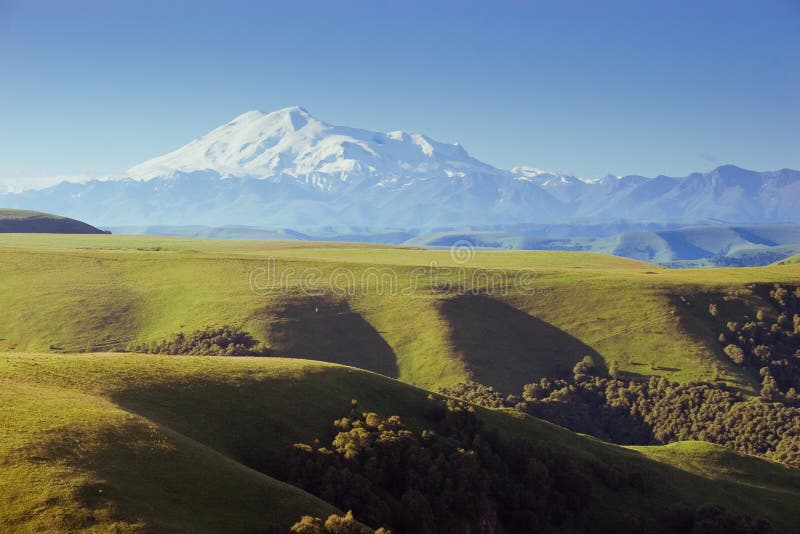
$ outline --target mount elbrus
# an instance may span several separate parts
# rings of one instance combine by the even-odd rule
[[[266,113],[251,110],[172,152],[132,167],[123,179],[60,184],[46,189],[0,195],[0,206],[56,212],[105,226],[140,224],[238,224],[257,226],[308,228],[329,226],[422,228],[576,221],[583,223],[614,220],[684,223],[708,222],[745,223],[800,222],[796,205],[800,195],[800,172],[788,169],[757,173],[729,165],[683,177],[608,176],[598,179],[585,179],[521,166],[505,171],[471,157],[461,145],[438,142],[422,134],[394,131],[385,133],[332,125],[317,119],[299,106]]]

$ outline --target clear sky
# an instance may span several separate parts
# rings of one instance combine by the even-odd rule
[[[672,0],[588,1],[318,1],[170,1],[0,0],[0,185],[30,186],[55,177],[117,175],[139,162],[174,149],[249,109],[271,110],[297,104],[326,122],[384,131],[399,129],[423,132],[440,141],[460,142],[473,156],[503,168],[523,164],[590,177],[612,174],[682,175],[728,163],[758,170],[800,167],[800,1]]]

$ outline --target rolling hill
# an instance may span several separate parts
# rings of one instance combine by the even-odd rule
[[[292,444],[330,436],[332,421],[343,416],[355,397],[364,410],[399,417],[415,432],[426,428],[429,390],[474,380],[510,394],[541,377],[559,376],[588,354],[604,369],[615,366],[633,378],[664,377],[679,383],[701,380],[725,383],[749,397],[758,393],[758,372],[733,365],[717,341],[718,328],[747,310],[768,309],[764,290],[776,282],[797,283],[798,263],[735,269],[671,270],[644,262],[588,252],[489,251],[472,249],[448,251],[351,243],[288,241],[225,241],[147,236],[7,234],[0,237],[0,402],[8,431],[0,435],[0,527],[13,530],[156,532],[283,531],[303,514],[325,517],[337,511],[332,505],[284,482],[286,457]],[[780,465],[704,443],[689,442],[657,447],[620,447],[574,433],[516,411],[477,409],[479,420],[504,440],[523,439],[554,447],[570,458],[592,486],[589,512],[597,524],[616,532],[622,522],[651,520],[677,502],[695,506],[714,504],[772,522],[775,532],[791,532],[799,511],[800,475]],[[276,357],[206,357],[108,353],[213,325],[236,324],[270,346]],[[635,473],[636,487],[614,482],[616,472]]]
[[[0,468],[0,523],[5,529],[47,531],[185,532],[250,531],[282,532],[302,514],[328,515],[334,508],[269,476],[292,443],[324,434],[332,421],[347,408],[354,393],[365,410],[401,416],[412,428],[421,427],[428,393],[382,376],[347,367],[295,359],[179,357],[120,354],[48,355],[0,354],[0,398],[12,431],[0,434],[0,447],[4,460]],[[800,494],[800,475],[781,466],[706,446],[687,445],[625,449],[581,436],[517,413],[479,409],[479,419],[506,438],[522,438],[556,445],[589,474],[592,487],[591,511],[598,526],[620,522],[620,507],[624,506],[627,518],[651,518],[677,502],[715,504],[770,520],[776,532],[789,532],[794,528]],[[589,466],[598,465],[638,472],[647,491],[610,488]]]
[[[99,234],[110,233],[98,229],[80,221],[55,215],[32,211],[9,209],[0,209],[0,233],[48,233],[71,234]]]
[[[776,263],[781,264],[793,264],[800,263],[800,254],[796,254],[794,255],[778,262]]]
[[[116,350],[221,323],[238,324],[284,354],[329,360],[380,372],[418,386],[435,389],[474,377],[510,393],[537,377],[556,375],[589,353],[607,367],[613,362],[629,373],[662,375],[677,381],[719,378],[752,392],[760,377],[732,365],[717,340],[721,321],[737,319],[742,307],[768,307],[763,295],[749,284],[790,283],[798,279],[797,264],[735,269],[671,270],[627,259],[582,252],[506,252],[477,250],[470,264],[458,264],[449,252],[362,244],[198,240],[145,236],[62,236],[0,235],[0,268],[4,289],[4,304],[0,310],[0,346],[21,351],[81,351]],[[708,317],[708,303],[719,304],[720,318]],[[303,276],[318,277],[312,288]],[[489,279],[493,269],[506,277]],[[266,268],[279,277],[269,282]]]

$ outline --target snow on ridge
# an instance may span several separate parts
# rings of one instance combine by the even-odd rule
[[[288,175],[318,187],[319,180],[309,181],[300,179],[312,174],[336,176],[339,182],[368,179],[377,180],[392,176],[408,180],[417,177],[451,176],[474,172],[505,173],[469,156],[461,145],[441,143],[422,134],[399,131],[385,133],[332,125],[317,119],[299,105],[267,113],[251,110],[174,151],[152,159],[129,169],[128,174],[132,179],[143,180],[199,171],[213,171],[224,177],[237,176],[270,179]]]
[[[291,177],[301,183],[328,192],[347,183],[394,184],[398,186],[415,179],[456,178],[486,174],[534,183],[544,189],[551,190],[610,183],[611,178],[583,178],[524,165],[513,167],[510,171],[502,170],[471,157],[460,144],[439,142],[421,133],[401,131],[378,132],[330,124],[313,117],[304,107],[292,106],[268,113],[257,110],[248,111],[174,151],[147,161],[130,169],[127,176],[137,180],[148,180],[159,177],[169,178],[177,174],[204,171],[216,173],[223,178],[240,177],[275,180]],[[615,175],[614,182],[623,179]]]

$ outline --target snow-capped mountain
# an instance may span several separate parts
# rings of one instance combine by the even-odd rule
[[[712,221],[735,223],[800,222],[800,173],[792,170],[759,173],[728,165],[707,173],[696,173],[684,178],[610,175],[599,179],[580,178],[524,166],[505,171],[471,157],[461,145],[438,142],[421,134],[397,131],[384,133],[327,124],[311,116],[304,108],[292,107],[269,113],[250,111],[174,151],[130,168],[125,179],[61,184],[46,189],[0,194],[0,206],[54,212],[105,226],[153,224],[170,225],[243,225],[298,228],[345,227],[397,228],[468,227],[561,222],[592,222],[614,220],[693,223]]]
[[[499,173],[497,169],[470,157],[460,145],[440,143],[421,134],[398,131],[383,133],[331,125],[314,118],[303,107],[292,107],[269,113],[250,111],[173,152],[145,162],[130,169],[127,174],[134,179],[149,179],[199,171],[212,171],[223,177],[246,177],[273,180],[288,177],[327,192],[335,192],[345,186],[369,181],[371,185],[382,185],[395,188],[404,186],[415,180],[463,177],[468,174]]]

